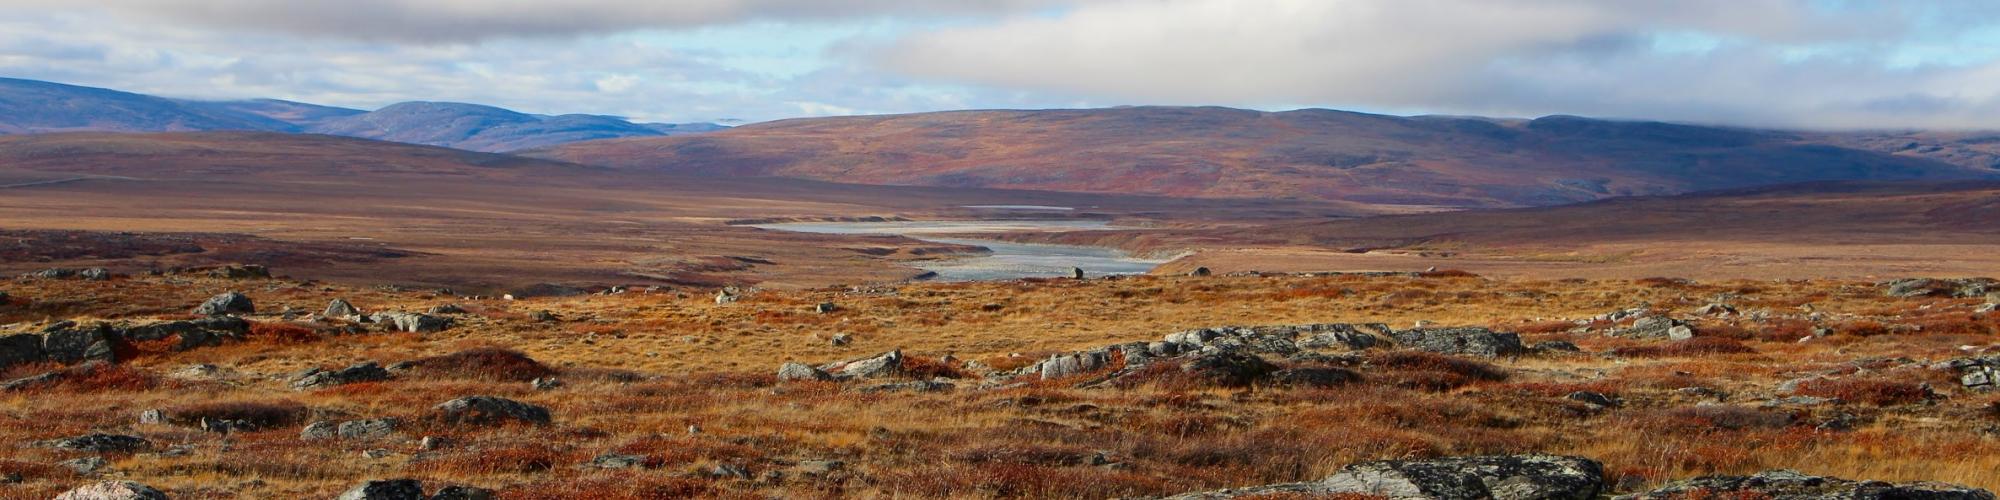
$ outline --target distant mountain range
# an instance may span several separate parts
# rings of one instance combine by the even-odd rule
[[[729,128],[711,124],[644,124],[597,115],[540,116],[472,103],[408,102],[368,111],[273,100],[190,101],[29,80],[0,79],[0,135],[72,132],[246,131],[321,134],[522,155],[602,167],[715,177],[781,177],[859,184],[989,188],[1210,198],[1265,198],[1444,208],[1548,206],[1633,195],[1660,195],[1821,181],[1963,180],[2000,178],[2000,134],[1967,132],[1804,132],[1554,116],[1529,120],[1442,116],[1401,117],[1318,109],[1270,112],[1215,107],[1132,107],[1089,109],[968,111],[793,119]],[[268,136],[244,136],[246,140],[276,140]]]
[[[415,102],[395,104],[373,112],[277,100],[211,101],[178,100],[112,90],[30,80],[0,78],[0,135],[88,131],[111,132],[254,131],[327,134],[448,147],[483,152],[499,152],[599,139],[664,136],[720,130],[727,127],[708,123],[674,124],[638,124],[615,117],[577,114],[553,116],[532,115],[484,105],[453,103]]]
[[[1897,146],[1896,151],[1860,149],[1874,143],[1858,135],[1822,134],[1556,116],[1527,120],[1435,116],[1401,117],[1316,109],[1276,112],[1207,107],[1127,107],[1105,109],[953,112],[782,120],[694,136],[619,139],[570,143],[520,154],[593,165],[719,176],[773,176],[874,184],[1002,188],[1205,197],[1284,198],[1450,207],[1508,207],[1553,205],[1632,195],[1660,195],[1813,181],[1980,179],[2000,177],[1991,165],[1949,162]]]

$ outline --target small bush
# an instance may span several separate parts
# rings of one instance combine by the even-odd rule
[[[1918,383],[1902,382],[1848,378],[1838,379],[1819,379],[1808,381],[1799,385],[1796,393],[1800,395],[1831,398],[1882,406],[1889,406],[1921,402],[1932,397],[1931,393]]]
[[[276,344],[289,345],[313,343],[321,340],[321,336],[312,329],[297,325],[284,323],[252,322],[245,340]]]
[[[1617,348],[1612,350],[1611,354],[1622,357],[1643,358],[1672,357],[1689,357],[1720,354],[1756,353],[1756,350],[1735,340],[1715,337],[1695,337],[1690,339],[1659,345],[1653,345]]]
[[[498,348],[487,347],[472,349],[445,355],[420,359],[413,362],[412,371],[422,376],[507,382],[523,382],[556,374],[554,370],[518,351]]]
[[[1488,364],[1441,354],[1416,351],[1399,351],[1374,355],[1367,360],[1369,366],[1381,369],[1401,387],[1436,391],[1449,390],[1483,381],[1503,381],[1509,376],[1500,368]]]

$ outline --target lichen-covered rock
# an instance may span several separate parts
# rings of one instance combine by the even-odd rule
[[[837,372],[842,378],[874,378],[892,375],[901,371],[903,356],[900,350],[896,350],[876,356],[853,361],[840,365]]]
[[[453,400],[437,405],[434,409],[441,421],[454,424],[495,425],[516,422],[538,425],[549,425],[552,421],[550,412],[543,407],[503,398],[488,396],[471,396]]]
[[[1368,462],[1350,465],[1320,481],[1280,484],[1179,495],[1171,498],[1180,500],[1219,499],[1279,495],[1325,496],[1342,494],[1378,496],[1392,499],[1461,500],[1593,500],[1604,490],[1602,466],[1594,461],[1577,457],[1542,455],[1511,455],[1504,456],[1461,457],[1426,460]]]
[[[823,381],[833,379],[832,375],[820,369],[801,363],[789,362],[782,365],[777,373],[779,380],[784,381]]]
[[[64,438],[48,441],[43,443],[48,447],[57,449],[103,453],[129,453],[144,450],[151,447],[151,443],[147,440],[136,436],[105,434],[91,434],[87,435]]]
[[[338,496],[335,500],[425,500],[426,496],[420,481],[409,479],[397,479],[395,480],[374,480],[358,485]]]
[[[1182,371],[1210,383],[1226,386],[1248,386],[1276,371],[1277,367],[1257,356],[1243,352],[1225,351],[1198,354],[1189,358],[1181,364]]]
[[[79,363],[85,361],[100,361],[113,362],[117,360],[113,344],[119,333],[106,324],[100,323],[89,327],[70,327],[45,332],[42,337],[42,351],[47,360],[63,363]]]
[[[214,296],[206,300],[193,310],[193,314],[208,316],[231,314],[255,314],[255,306],[253,300],[240,293],[231,291]]]
[[[368,362],[350,366],[340,370],[326,370],[319,368],[313,368],[296,377],[292,383],[294,389],[303,390],[316,389],[356,383],[380,381],[389,379],[391,374],[377,363]]]
[[[392,436],[396,433],[400,423],[397,419],[391,418],[359,420],[340,423],[335,430],[335,436],[343,440],[373,440],[385,438]]]
[[[425,314],[392,312],[375,314],[371,316],[372,320],[391,330],[409,333],[432,333],[441,332],[449,328],[453,323],[452,318]]]
[[[351,303],[343,299],[337,298],[331,300],[321,315],[328,318],[348,318],[361,316],[362,312]]]
[[[167,500],[168,496],[158,490],[139,483],[128,481],[104,481],[76,488],[55,497],[55,500]]]
[[[27,334],[0,336],[0,372],[14,366],[45,361],[46,357],[43,348],[43,339],[41,335]]]
[[[1923,297],[1980,297],[1996,289],[2000,289],[2000,282],[1987,278],[1942,279],[1926,278],[1906,278],[1882,283],[1885,295],[1904,298]]]
[[[1614,336],[1646,340],[1684,340],[1693,337],[1695,333],[1691,325],[1683,321],[1664,316],[1647,316],[1637,319],[1631,327],[1612,331],[1610,335]]]
[[[78,271],[76,276],[81,279],[92,281],[105,281],[110,279],[112,275],[108,269],[100,267],[94,267]]]
[[[1327,324],[1325,325],[1310,325],[1311,333],[1297,342],[1298,347],[1310,349],[1344,348],[1351,350],[1360,350],[1386,346],[1390,343],[1387,340],[1365,331],[1359,326],[1347,324]],[[1379,332],[1388,332],[1391,330],[1385,325],[1370,325],[1369,329]]]
[[[1443,354],[1485,357],[1518,356],[1527,352],[1517,334],[1498,332],[1485,328],[1471,327],[1454,328],[1419,328],[1395,331],[1392,335],[1398,343],[1406,347]]]
[[[1077,376],[1103,369],[1111,363],[1111,356],[1109,350],[1097,350],[1093,351],[1054,355],[1038,364],[1036,370],[1042,380],[1052,380]]]
[[[1844,500],[1992,500],[1996,497],[1989,491],[1957,485],[1931,482],[1893,484],[1879,481],[1855,481],[1837,478],[1812,476],[1788,470],[1764,471],[1751,476],[1710,476],[1674,482],[1649,492],[1618,497],[1622,500],[1658,500],[1696,498],[1754,498],[1776,500],[1837,499]]]

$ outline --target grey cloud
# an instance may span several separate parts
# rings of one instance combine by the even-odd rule
[[[52,10],[90,9],[99,13],[231,30],[402,42],[466,42],[511,37],[555,37],[611,33],[652,28],[683,28],[765,20],[819,20],[861,18],[887,15],[936,16],[1015,12],[1057,4],[1056,0],[989,0],[967,1],[903,0],[335,0],[7,0],[3,3]]]

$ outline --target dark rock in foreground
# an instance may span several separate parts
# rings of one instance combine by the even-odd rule
[[[1604,489],[1602,465],[1586,458],[1545,455],[1512,455],[1503,456],[1460,457],[1425,460],[1365,462],[1351,465],[1324,479],[1312,482],[1280,484],[1179,495],[1171,498],[1184,500],[1237,498],[1287,494],[1312,496],[1342,494],[1374,495],[1395,499],[1496,500],[1588,500],[1597,498]]]
[[[1877,481],[1854,481],[1837,478],[1812,476],[1788,470],[1773,470],[1750,476],[1710,476],[1675,482],[1646,493],[1617,497],[1622,500],[1658,500],[1692,498],[1754,498],[1774,500],[1840,499],[1847,500],[1994,500],[1995,494],[1984,490],[1944,483],[1926,482],[1895,484]]]

